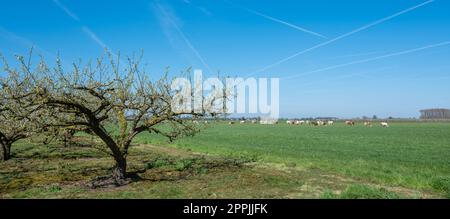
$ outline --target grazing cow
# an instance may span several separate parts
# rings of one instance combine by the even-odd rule
[[[350,120],[351,121],[345,121],[346,126],[347,125],[354,126],[355,124],[355,122]]]
[[[232,125],[236,123],[233,121],[231,121],[227,124]]]
[[[298,125],[302,125],[306,122],[305,121],[301,120],[300,121],[298,120],[294,122],[296,123],[294,124]]]
[[[273,125],[278,124],[278,120],[273,119],[269,118],[263,118],[260,120],[260,124],[267,125]]]
[[[318,126],[324,126],[325,124],[325,122],[320,120],[318,121],[317,122]]]
[[[244,124],[245,122],[245,120],[243,120],[239,122],[241,123],[239,124]]]
[[[319,123],[317,121],[313,121],[309,123],[314,126],[319,126]]]
[[[287,119],[286,124],[290,125],[294,124],[292,121],[288,120]]]
[[[387,127],[385,128],[389,127],[389,124],[387,122],[382,122],[380,123],[382,127]]]
[[[334,121],[328,121],[328,125],[333,125],[334,123]]]
[[[372,123],[370,121],[366,121],[365,123],[364,121],[364,126],[368,127],[372,127]]]

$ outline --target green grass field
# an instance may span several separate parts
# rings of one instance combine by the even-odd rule
[[[393,123],[390,128],[377,127],[367,128],[360,125],[352,127],[341,124],[326,127],[294,126],[282,124],[271,126],[267,126],[255,124],[238,124],[231,126],[225,123],[209,125],[196,137],[184,139],[174,143],[178,147],[206,153],[228,155],[244,155],[258,158],[263,162],[278,163],[288,165],[295,165],[305,168],[317,168],[372,182],[418,189],[424,189],[431,188],[433,182],[450,177],[450,123]],[[164,144],[164,140],[147,134],[139,136],[138,143]]]
[[[138,173],[140,179],[124,187],[95,189],[86,188],[83,183],[99,175],[106,175],[112,165],[111,159],[91,149],[83,148],[63,148],[56,146],[38,146],[23,142],[13,148],[16,159],[0,164],[0,197],[7,198],[205,198],[450,198],[450,123],[391,123],[389,129],[376,126],[370,128],[364,127],[360,124],[354,127],[338,124],[326,127],[246,124],[236,124],[231,126],[225,123],[212,123],[203,127],[201,132],[195,137],[181,139],[173,143],[169,143],[163,138],[145,133],[137,137],[135,147],[131,150],[129,160],[130,171]]]

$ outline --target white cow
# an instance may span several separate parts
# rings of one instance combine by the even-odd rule
[[[294,124],[293,121],[288,120],[287,119],[286,124],[290,125]]]
[[[298,125],[302,125],[306,122],[305,121],[301,120],[300,121],[298,120],[294,122],[296,123],[294,124]]]
[[[380,123],[382,127],[389,127],[389,124],[386,122],[382,122]]]
[[[267,125],[273,125],[278,124],[278,120],[273,119],[269,118],[263,118],[260,120],[260,124]]]
[[[243,120],[239,122],[241,123],[239,124],[244,124],[245,122],[245,120]]]
[[[333,125],[334,123],[334,121],[328,121],[328,125]]]

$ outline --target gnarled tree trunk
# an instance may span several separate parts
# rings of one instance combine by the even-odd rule
[[[1,160],[4,161],[9,160],[11,157],[11,145],[13,145],[9,142],[0,142],[1,147],[2,151],[1,156]]]
[[[121,185],[126,184],[126,177],[127,163],[126,158],[122,157],[114,157],[116,163],[114,167],[113,166],[112,175],[113,179],[115,180],[117,184]]]
[[[116,163],[114,167],[113,166],[112,176],[116,183],[120,185],[126,184],[126,177],[127,163],[125,154],[122,153],[119,146],[114,139],[110,137],[102,127],[101,129],[98,125],[94,125],[89,128],[96,134],[96,135],[100,137],[110,150],[111,154],[114,159]]]

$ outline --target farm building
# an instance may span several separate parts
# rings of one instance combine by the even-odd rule
[[[450,110],[448,109],[426,109],[420,111],[421,115],[420,118],[423,119],[450,119]]]

